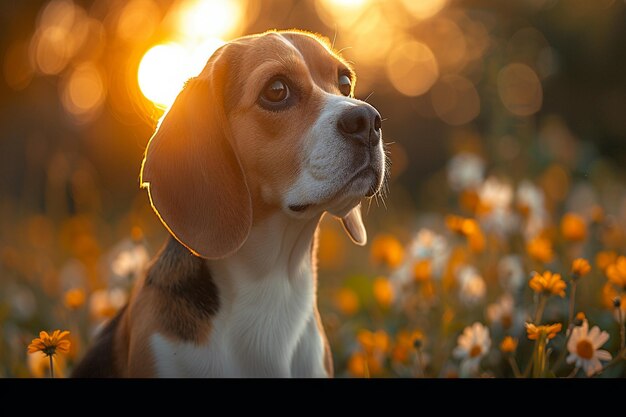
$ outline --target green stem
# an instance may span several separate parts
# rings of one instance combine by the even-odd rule
[[[520,378],[523,376],[522,375],[515,359],[512,354],[507,354],[507,358],[511,367],[513,371],[515,379],[516,378]]]
[[[575,298],[577,286],[577,281],[573,280],[571,282],[571,290],[569,302],[569,304],[568,325],[567,326],[568,332],[571,332],[571,328],[573,327],[574,312],[575,304]]]
[[[50,369],[50,378],[54,378],[53,363],[53,356],[51,355],[49,355]]]
[[[547,296],[541,293],[537,308],[535,316],[534,323],[536,325],[540,325],[541,320],[547,301]]]
[[[623,318],[623,314],[621,309],[621,305],[620,307],[617,307],[618,313],[618,317],[620,329],[620,351],[623,351],[626,343],[626,329]]]
[[[561,351],[557,360],[552,368],[552,372],[556,373],[556,372],[562,363],[565,358],[568,351],[567,346],[573,332],[572,329],[569,329],[563,348]]]
[[[543,377],[546,365],[546,335],[542,333],[537,340],[536,346],[533,357],[533,378],[539,378]]]
[[[425,377],[424,364],[421,349],[417,349],[416,356],[416,367],[417,373],[416,373],[418,378],[423,378]]]

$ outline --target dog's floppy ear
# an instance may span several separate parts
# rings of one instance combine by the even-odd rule
[[[361,204],[359,204],[352,209],[351,209],[349,213],[341,219],[341,221],[345,230],[350,237],[352,241],[356,244],[360,246],[364,246],[367,242],[367,233],[365,227],[363,223],[361,212]]]
[[[147,188],[151,204],[161,221],[174,237],[196,255],[211,259],[223,258],[237,251],[247,239],[252,223],[252,211],[251,198],[241,165],[231,143],[231,135],[224,109],[224,90],[228,72],[228,59],[225,53],[227,45],[215,53],[199,76],[188,81],[150,140],[143,160],[140,180],[142,187]]]

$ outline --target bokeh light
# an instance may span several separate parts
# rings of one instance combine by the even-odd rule
[[[439,75],[439,70],[437,62],[434,55],[428,46],[416,40],[407,40],[394,47],[391,51],[387,60],[386,70],[392,85],[401,93],[408,96],[418,96],[427,92],[436,81]]]
[[[63,84],[63,90],[61,94],[63,104],[66,110],[76,118],[76,120],[83,122],[90,120],[97,114],[104,101],[106,90],[105,82],[102,75],[99,70],[95,65],[89,63],[85,63],[73,69],[65,78]]]
[[[468,123],[477,117],[480,112],[480,98],[472,82],[465,78],[457,75],[443,76],[438,83],[434,85],[431,91],[432,104],[435,111],[439,118],[448,124],[456,126]]]
[[[501,69],[498,75],[498,90],[500,98],[505,107],[512,113],[519,116],[528,116],[533,114],[540,110],[543,99],[543,92],[541,83],[535,71],[526,65],[518,63],[508,65]]]

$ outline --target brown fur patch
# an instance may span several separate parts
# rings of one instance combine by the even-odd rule
[[[186,341],[198,343],[205,340],[210,329],[210,318],[217,313],[219,306],[218,290],[204,260],[192,254],[176,240],[170,238],[166,246],[148,272],[141,297],[147,299],[143,302],[150,306],[158,324],[159,329],[166,335]]]

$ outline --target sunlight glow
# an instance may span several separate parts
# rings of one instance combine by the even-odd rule
[[[145,53],[141,60],[138,71],[138,80],[141,93],[158,107],[165,109],[171,105],[186,81],[191,77],[198,75],[213,52],[225,42],[222,40],[236,35],[244,19],[245,5],[242,0],[184,0],[179,3],[165,19],[171,26],[170,36],[164,43],[154,46]]]
[[[190,0],[183,3],[178,12],[178,24],[179,30],[183,36],[189,39],[206,39],[209,37],[229,37],[242,19],[244,10],[241,1],[233,0]]]
[[[139,66],[138,77],[139,86],[143,95],[151,101],[158,107],[165,109],[171,105],[187,80],[191,77],[198,75],[202,70],[208,59],[216,49],[220,47],[224,42],[219,39],[211,38],[196,46],[188,46],[176,43],[163,44],[152,47],[143,57]]]

